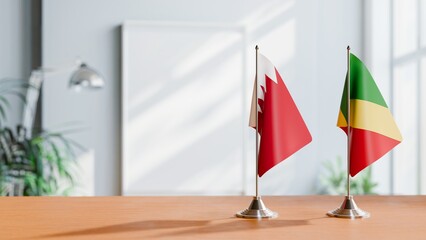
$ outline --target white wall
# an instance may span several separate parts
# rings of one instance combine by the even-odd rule
[[[28,79],[31,69],[31,42],[30,19],[30,0],[1,0],[0,3],[0,79],[6,78],[21,79]],[[22,110],[22,103],[15,98],[11,98],[12,105],[8,115],[7,125],[13,127],[20,121]]]
[[[95,195],[114,195],[120,193],[120,102],[121,60],[120,25],[126,20],[179,21],[206,22],[240,24],[247,26],[249,38],[248,44],[252,49],[257,42],[261,47],[262,53],[269,57],[280,71],[313,135],[313,142],[291,158],[272,170],[261,179],[261,194],[313,194],[318,180],[318,174],[322,160],[333,159],[338,155],[344,156],[345,148],[345,135],[335,126],[346,68],[346,47],[349,43],[353,50],[362,57],[362,1],[316,0],[284,1],[273,0],[267,1],[258,0],[242,1],[198,1],[194,0],[176,1],[168,0],[154,1],[128,0],[122,1],[106,0],[102,1],[88,0],[58,1],[46,0],[43,3],[43,63],[47,66],[55,66],[71,63],[78,55],[100,71],[106,79],[106,87],[100,92],[84,92],[77,94],[66,90],[67,75],[59,76],[44,83],[43,108],[43,123],[45,127],[50,127],[74,120],[84,123],[89,129],[74,136],[76,140],[86,146],[95,158]],[[248,66],[251,71],[247,74],[250,86],[254,75],[253,54],[248,58]],[[253,143],[254,137],[252,133],[248,139]],[[247,154],[253,158],[253,151]],[[252,184],[247,189],[253,189]]]

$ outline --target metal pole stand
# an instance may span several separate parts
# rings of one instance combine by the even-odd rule
[[[357,218],[366,218],[371,217],[369,213],[364,211],[357,206],[354,200],[352,195],[348,195],[350,196],[345,196],[345,198],[341,206],[338,208],[334,210],[327,212],[327,215],[331,217],[346,218],[354,219]]]
[[[236,216],[242,218],[254,218],[258,219],[265,218],[275,218],[279,215],[277,213],[272,211],[267,208],[266,207],[262,200],[260,196],[257,197],[255,196],[252,201],[249,207],[246,209],[237,213]]]

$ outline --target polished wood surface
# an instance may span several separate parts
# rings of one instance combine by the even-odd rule
[[[234,214],[238,211],[246,208],[251,201],[251,197],[67,197],[0,197],[1,216],[0,221],[0,239],[223,239],[354,239],[358,240],[369,239],[426,239],[426,196],[355,196],[358,206],[371,213],[371,217],[367,219],[351,220],[326,217],[325,212],[339,206],[344,197],[337,196],[291,196],[287,197],[263,197],[265,204],[271,209],[279,213],[279,218],[259,221],[235,218]]]

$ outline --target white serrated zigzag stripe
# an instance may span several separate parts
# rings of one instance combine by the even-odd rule
[[[275,66],[271,63],[272,62],[263,55],[259,53],[258,56],[258,81],[259,87],[257,88],[258,90],[258,99],[264,99],[264,90],[266,93],[266,76],[276,83],[278,83],[277,78],[275,71]],[[256,86],[254,85],[253,91],[251,108],[249,122],[249,126],[254,127],[256,127],[256,112],[262,112],[259,104],[256,103],[258,102],[255,98],[255,92]],[[257,111],[255,111],[256,107],[254,106],[257,106]]]

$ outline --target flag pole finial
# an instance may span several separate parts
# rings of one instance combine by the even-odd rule
[[[348,52],[349,51],[351,50],[351,49],[349,45],[347,47]]]
[[[255,47],[255,50],[259,50],[259,48],[257,44]]]

